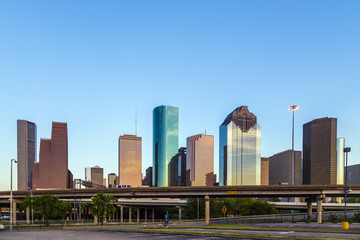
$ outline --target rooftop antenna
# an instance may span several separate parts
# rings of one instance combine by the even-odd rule
[[[138,123],[137,118],[137,108],[136,106],[135,113],[135,134],[137,137],[137,121]]]

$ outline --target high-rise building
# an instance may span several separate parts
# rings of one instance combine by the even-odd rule
[[[170,160],[169,169],[169,174],[170,178],[169,182],[169,186],[178,186],[178,156],[176,155]]]
[[[187,152],[185,147],[180,147],[182,148],[179,148],[177,156],[178,156],[178,186],[186,186],[186,152]]]
[[[142,138],[135,135],[128,135],[124,135],[119,137],[119,168],[118,172],[119,176],[119,185],[130,185],[133,187],[137,187],[142,185]]]
[[[153,109],[153,183],[155,187],[164,187],[169,186],[170,181],[169,166],[170,160],[177,154],[178,150],[178,133],[179,111],[178,107],[164,106],[160,106]]]
[[[337,151],[336,147],[337,143],[337,118],[327,118],[316,119],[303,125],[303,184],[319,184],[324,185],[337,183]]]
[[[269,185],[276,185],[283,184],[292,185],[292,150],[287,150],[282,152],[275,154],[269,158]],[[302,185],[302,179],[301,156],[301,151],[294,151],[294,173],[295,171],[294,185]]]
[[[153,175],[153,167],[148,167],[146,170],[146,181],[145,185],[149,186],[150,187],[154,186],[153,185],[152,181]]]
[[[348,170],[347,168],[348,173],[347,184],[350,185],[356,184],[360,184],[360,164],[358,164],[354,165],[348,166]],[[346,172],[346,168],[345,166],[345,170]]]
[[[115,173],[111,173],[109,174],[108,175],[108,187],[112,187],[110,186],[113,185],[117,184],[117,175]]]
[[[261,128],[257,123],[257,119],[255,115],[249,111],[247,106],[242,106],[237,108],[228,115],[220,127],[219,171],[219,185],[222,186],[249,185],[261,185]]]
[[[40,139],[40,147],[39,162],[34,163],[33,178],[33,184],[35,189],[44,188],[72,188],[73,182],[71,173],[68,169],[68,148],[67,127],[67,123],[53,122],[52,125],[52,134],[51,139]]]
[[[32,187],[33,166],[36,161],[36,124],[25,120],[17,120],[17,162],[18,160],[17,168],[18,172],[17,176],[18,180],[18,190],[22,191],[26,191],[33,188]]]
[[[261,185],[269,185],[269,158],[267,157],[261,157]]]
[[[91,181],[91,167],[86,167],[85,170],[85,181]]]
[[[100,168],[100,166],[95,166],[91,168],[91,175],[90,179],[92,180],[89,180],[93,183],[97,184],[98,185],[107,186],[103,184],[103,168]]]
[[[345,164],[344,157],[345,139],[343,138],[337,138],[337,180],[336,184],[340,185],[344,184],[344,174]]]
[[[189,172],[190,180],[190,186],[213,186],[213,174],[214,170],[213,166],[214,162],[214,136],[210,135],[199,134],[187,138],[186,157],[186,168]]]

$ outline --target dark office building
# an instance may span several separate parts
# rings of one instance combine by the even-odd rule
[[[303,125],[303,184],[319,184],[324,185],[337,183],[337,118],[327,118],[316,119]]]
[[[180,148],[179,148],[177,156],[178,158],[178,186],[186,186],[186,147],[182,147]]]
[[[33,188],[32,187],[33,166],[36,160],[36,124],[25,120],[17,120],[17,158],[18,162],[17,166],[18,174],[17,173],[18,181],[18,191],[26,191]]]
[[[275,154],[269,158],[269,185],[274,185],[285,184],[292,185],[292,150],[288,150]],[[294,170],[295,176],[294,181],[294,185],[302,185],[301,177],[302,179],[301,158],[301,151],[294,151]]]
[[[153,171],[153,167],[148,167],[146,170],[146,184],[144,184],[150,187],[154,186],[153,185],[152,181]]]
[[[349,185],[356,184],[360,184],[360,164],[358,164],[354,165],[348,166],[348,177],[347,184]],[[346,168],[345,166],[345,170],[346,172]]]

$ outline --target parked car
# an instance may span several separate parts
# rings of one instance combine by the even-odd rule
[[[5,226],[4,225],[0,223],[0,230],[5,229]]]
[[[0,218],[0,220],[9,220],[10,218],[10,216],[6,215],[1,215]]]

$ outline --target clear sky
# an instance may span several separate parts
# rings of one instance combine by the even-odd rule
[[[205,132],[215,136],[215,166],[218,170],[219,126],[228,114],[238,106],[245,105],[258,117],[258,122],[262,129],[262,156],[270,156],[281,151],[291,148],[291,113],[287,110],[290,105],[297,104],[301,108],[295,112],[295,149],[302,150],[302,124],[320,117],[338,117],[338,136],[346,138],[346,145],[353,148],[349,156],[349,164],[360,164],[360,115],[359,111],[360,65],[360,1],[272,1],[268,0],[260,1],[182,1],[24,1],[2,0],[0,4],[0,164],[0,190],[8,190],[10,183],[10,158],[17,158],[16,119],[24,119],[37,123],[38,147],[42,138],[50,138],[52,121],[68,122],[69,168],[76,178],[84,178],[85,167],[100,165],[106,174],[118,171],[118,136],[124,134],[134,134],[135,107],[138,113],[138,135],[143,138],[143,173],[152,163],[152,109],[161,104],[179,107],[179,146],[186,146],[186,137]],[[17,187],[15,166],[13,186]]]

